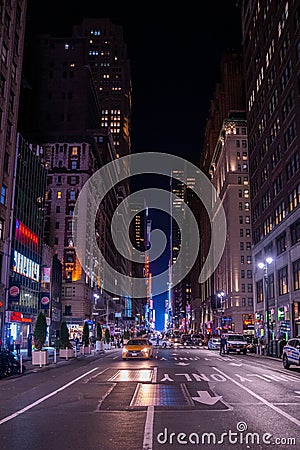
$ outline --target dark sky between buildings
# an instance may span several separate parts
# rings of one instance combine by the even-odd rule
[[[218,2],[207,0],[195,1],[191,0],[167,2],[157,1],[131,2],[101,2],[90,0],[76,2],[68,0],[28,0],[28,15],[27,32],[29,36],[43,32],[63,37],[71,34],[72,25],[79,24],[84,17],[108,17],[113,22],[123,26],[131,66],[133,91],[131,132],[133,153],[149,151],[163,152],[179,156],[188,160],[198,166],[204,138],[204,128],[215,86],[219,78],[219,65],[222,52],[227,49],[239,49],[241,45],[241,27],[240,10],[236,5],[236,0],[229,0]],[[165,293],[156,298],[158,329],[162,328],[163,309]],[[152,265],[151,270],[154,274],[166,269],[168,262],[168,249],[157,263]],[[161,228],[161,217],[152,211],[153,228]],[[168,183],[164,183],[165,190]],[[168,224],[162,227],[167,229]]]
[[[131,65],[133,92],[132,135],[132,152],[157,151],[181,156],[198,165],[204,136],[204,127],[215,85],[219,74],[218,70],[221,53],[228,48],[239,48],[241,44],[241,32],[240,9],[236,6],[236,0],[217,2],[209,0],[194,1],[190,0],[167,2],[156,1],[132,2],[105,2],[90,0],[76,2],[68,0],[28,0],[28,33],[45,32],[61,36],[70,35],[72,25],[80,23],[83,17],[108,17],[115,23],[123,25]]]

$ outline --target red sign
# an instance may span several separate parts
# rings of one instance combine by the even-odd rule
[[[11,297],[17,297],[19,295],[20,291],[19,287],[17,286],[11,286],[10,290],[9,288],[9,293]]]
[[[29,245],[30,242],[37,246],[38,244],[39,239],[37,235],[21,222],[22,221],[17,220],[16,223],[16,238],[20,241],[26,245]]]
[[[44,295],[41,299],[41,301],[42,305],[46,305],[49,304],[50,300],[49,297],[45,296]]]
[[[25,323],[30,322],[28,323],[32,322],[32,319],[28,318],[24,318],[22,313],[21,313],[17,311],[12,311],[10,312],[9,321],[12,322],[20,322]]]

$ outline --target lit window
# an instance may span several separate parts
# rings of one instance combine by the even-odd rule
[[[73,146],[72,149],[72,153],[70,154],[74,155],[78,155],[78,147]]]
[[[3,240],[4,234],[4,222],[1,218],[0,220],[0,240]]]
[[[2,185],[1,192],[1,194],[0,203],[4,205],[6,204],[6,198],[7,190],[6,186]]]
[[[62,195],[61,191],[58,191],[57,194],[57,198],[60,199],[61,199],[61,195]]]

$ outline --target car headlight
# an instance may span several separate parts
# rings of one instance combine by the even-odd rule
[[[143,348],[142,350],[141,348],[141,352],[146,353],[148,353],[148,349],[147,348]]]
[[[125,348],[123,348],[122,351],[123,354],[127,353],[127,349]]]

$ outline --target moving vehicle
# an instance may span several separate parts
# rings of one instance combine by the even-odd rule
[[[128,341],[126,345],[123,346],[122,351],[122,359],[125,360],[130,358],[131,359],[148,359],[153,358],[153,346],[149,340],[150,339],[139,337],[135,338],[133,338]]]
[[[191,335],[192,343],[193,345],[197,345],[201,346],[204,345],[204,336],[201,334],[200,334],[195,333]]]
[[[245,338],[242,334],[238,334],[232,333],[233,334],[229,334],[226,336],[227,342],[226,349],[227,355],[231,352],[236,353],[243,353],[245,356],[247,352],[247,342]]]
[[[288,340],[287,344],[283,347],[283,351],[282,358],[283,366],[285,369],[289,369],[290,365],[296,365],[300,366],[300,338],[293,338]]]
[[[219,350],[220,348],[220,338],[210,338],[208,342],[208,349],[213,350]]]
[[[190,334],[182,334],[180,338],[180,343],[184,345],[192,345],[192,338]]]

